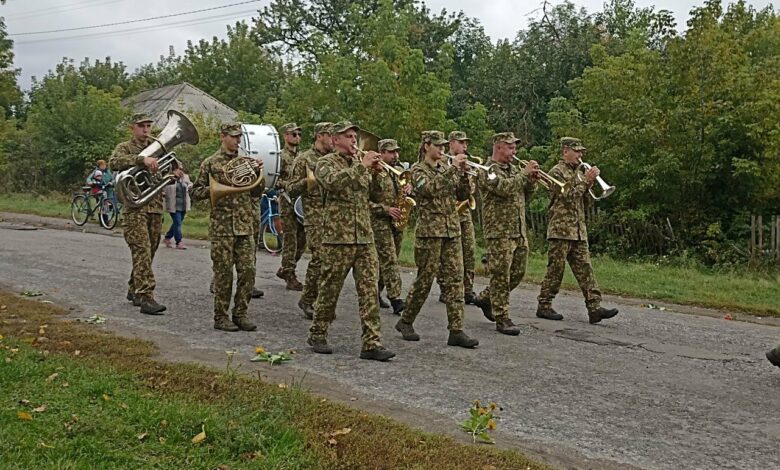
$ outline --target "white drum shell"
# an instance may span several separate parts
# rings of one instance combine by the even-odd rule
[[[242,133],[239,151],[239,156],[246,156],[263,162],[263,170],[265,178],[265,186],[267,190],[275,188],[281,168],[281,149],[278,132],[272,125],[262,124],[242,124]]]

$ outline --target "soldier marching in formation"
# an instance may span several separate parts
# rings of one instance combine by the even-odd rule
[[[306,243],[305,229],[297,219],[294,210],[294,198],[290,195],[288,185],[292,184],[292,172],[301,136],[301,129],[296,123],[288,123],[281,126],[280,131],[284,141],[284,146],[281,156],[281,168],[277,186],[281,193],[279,205],[283,232],[283,247],[281,265],[276,275],[287,282],[285,287],[289,290],[302,291],[303,286],[297,278],[296,271],[296,266],[304,251]]]

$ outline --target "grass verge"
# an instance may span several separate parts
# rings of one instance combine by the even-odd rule
[[[0,292],[0,393],[0,428],[5,431],[0,442],[0,454],[17,468],[263,468],[284,469],[487,468],[528,469],[547,468],[516,453],[483,446],[458,444],[451,438],[423,433],[383,417],[372,416],[313,396],[295,387],[281,387],[227,371],[221,372],[200,366],[155,362],[156,348],[148,342],[120,338],[83,323],[57,321],[55,316],[63,312],[55,306]]]
[[[662,265],[646,262],[629,262],[605,256],[595,256],[593,261],[596,277],[604,293],[730,310],[734,310],[756,315],[780,317],[780,276],[745,273],[718,273],[699,268]],[[0,194],[0,211],[27,213],[44,216],[69,218],[70,197],[64,195]],[[195,209],[188,213],[183,226],[185,236],[191,238],[206,239],[208,235],[208,213]],[[540,284],[546,269],[546,254],[532,253],[529,260],[525,281]],[[409,232],[404,240],[399,261],[406,266],[414,266],[414,236]],[[568,269],[563,282],[564,289],[578,289],[576,282]],[[484,274],[480,261],[484,248],[476,246],[477,273]],[[169,225],[170,219],[166,216],[165,226]]]

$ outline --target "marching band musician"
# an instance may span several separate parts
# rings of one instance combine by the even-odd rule
[[[407,196],[411,191],[411,186],[408,182],[403,186],[396,175],[385,169],[381,169],[372,175],[370,187],[369,201],[371,212],[371,223],[374,235],[374,240],[379,262],[379,281],[378,288],[380,307],[382,306],[381,294],[383,287],[387,287],[387,294],[394,314],[400,315],[404,308],[404,302],[401,298],[401,291],[402,283],[399,271],[398,260],[403,239],[403,230],[395,228],[393,222],[402,217],[402,212],[397,203],[401,197]],[[380,158],[387,164],[394,167],[398,164],[398,152],[400,148],[396,140],[390,139],[379,140],[378,147]]]
[[[159,192],[148,204],[135,208],[124,206],[123,236],[130,250],[132,259],[132,269],[128,285],[127,299],[140,308],[141,313],[152,315],[161,315],[167,308],[155,300],[153,293],[156,285],[152,267],[153,259],[160,242],[163,216],[163,193]],[[137,113],[132,116],[131,131],[133,136],[129,141],[118,144],[114,150],[110,159],[110,165],[113,171],[117,173],[139,165],[144,165],[149,172],[154,173],[158,170],[157,157],[141,157],[140,153],[155,141],[150,137],[153,120],[147,113]],[[174,170],[174,174],[179,178],[182,174],[181,170]]]
[[[449,330],[448,345],[473,348],[480,344],[478,340],[469,337],[463,330],[464,304],[461,236],[459,219],[456,210],[456,200],[467,199],[469,191],[468,177],[466,173],[466,154],[455,155],[450,166],[441,164],[444,145],[448,142],[441,131],[424,131],[418,155],[418,162],[412,168],[413,193],[418,205],[419,213],[415,234],[415,262],[419,270],[406,299],[406,307],[395,327],[406,341],[418,341],[420,337],[413,328],[413,324],[430,291],[434,277],[438,277],[445,297]]]
[[[211,255],[214,277],[214,329],[233,332],[240,330],[253,331],[258,328],[248,317],[248,306],[252,294],[256,273],[255,258],[256,228],[259,223],[259,198],[263,191],[264,184],[262,181],[258,186],[250,190],[229,194],[217,201],[210,211],[209,228],[209,237],[211,241]],[[226,167],[237,157],[242,132],[240,123],[222,124],[220,131],[221,148],[201,163],[198,178],[189,191],[193,200],[209,199],[210,194],[209,183],[210,178],[223,185],[231,185]],[[227,316],[232,290],[234,265],[237,275],[237,283],[232,314],[232,319]],[[262,170],[263,162],[255,159],[253,169],[256,175]]]
[[[585,217],[584,201],[599,174],[599,169],[595,166],[586,171],[583,178],[577,178],[584,148],[580,139],[564,136],[560,139],[561,153],[561,161],[548,173],[554,178],[566,184],[565,193],[553,188],[550,193],[549,218],[547,237],[549,243],[547,272],[542,283],[538,299],[537,317],[553,320],[562,320],[563,316],[552,309],[552,302],[559,290],[563,275],[567,260],[584,296],[590,323],[597,323],[604,319],[611,318],[618,314],[618,309],[607,309],[600,306],[601,296],[591,265]]]
[[[294,199],[301,197],[305,216],[303,223],[306,238],[311,254],[311,259],[307,267],[303,291],[297,305],[309,320],[313,319],[313,305],[317,298],[318,286],[321,263],[320,252],[322,232],[322,191],[318,184],[311,185],[308,175],[313,172],[317,162],[320,158],[331,152],[333,148],[331,135],[333,123],[329,122],[321,122],[314,125],[315,140],[311,148],[296,157],[293,164],[290,181],[287,186],[290,197]]]
[[[301,129],[296,123],[287,123],[280,127],[280,132],[284,140],[284,148],[281,155],[281,165],[280,174],[276,185],[282,192],[279,201],[279,206],[283,232],[283,245],[281,265],[276,275],[286,281],[287,290],[303,291],[303,286],[297,278],[296,271],[296,266],[303,254],[306,242],[305,230],[302,224],[297,220],[294,210],[294,199],[290,196],[287,185],[291,182],[293,164],[296,157],[301,137]]]
[[[380,340],[380,323],[377,288],[378,264],[370,221],[369,200],[370,171],[377,169],[379,154],[371,151],[355,156],[358,127],[347,120],[334,124],[333,133],[334,151],[317,161],[315,173],[317,179],[325,192],[323,214],[320,282],[318,296],[314,306],[314,316],[307,341],[315,353],[330,354],[332,349],[327,342],[328,327],[335,317],[335,309],[347,274],[352,270],[358,296],[359,312],[362,329],[362,347],[360,358],[385,362],[396,355],[384,347]]]
[[[483,230],[490,261],[488,266],[489,284],[479,295],[475,304],[482,309],[486,317],[494,317],[497,332],[514,336],[519,334],[520,330],[513,323],[509,315],[509,297],[512,290],[517,287],[523,278],[526,270],[529,250],[525,217],[526,205],[536,187],[535,173],[539,165],[533,160],[522,169],[511,163],[515,154],[518,140],[511,131],[493,135],[493,146],[491,172],[496,176],[489,179],[484,171],[480,173],[478,182],[483,206]]]

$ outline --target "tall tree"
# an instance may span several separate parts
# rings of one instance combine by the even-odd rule
[[[13,48],[13,41],[9,39],[6,30],[4,19],[0,16],[0,109],[2,109],[2,115],[6,118],[11,117],[15,108],[21,104],[22,95],[17,83],[20,70],[13,67],[13,61],[14,57]]]

